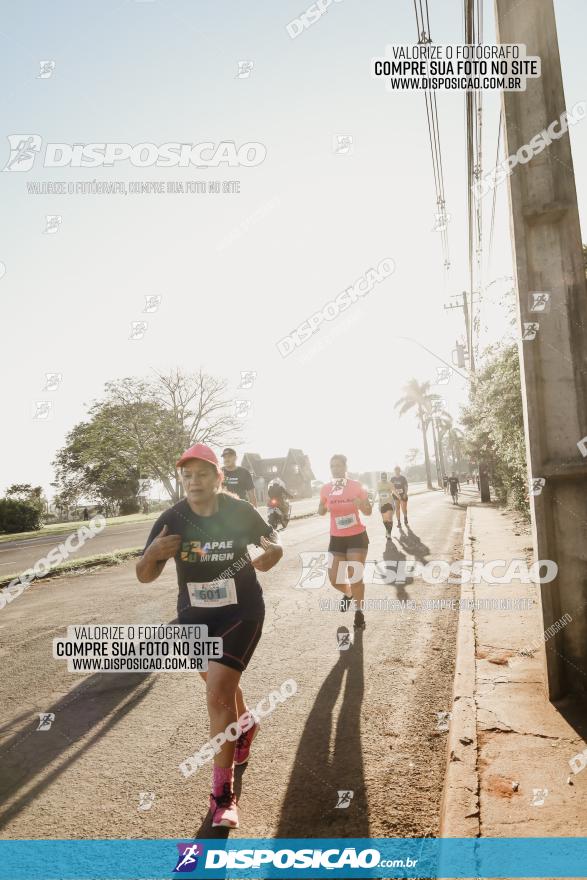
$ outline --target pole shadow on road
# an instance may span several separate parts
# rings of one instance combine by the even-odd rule
[[[22,730],[4,742],[0,750],[0,760],[3,770],[0,785],[0,801],[5,802],[26,787],[26,791],[0,814],[0,828],[5,827],[33,800],[117,724],[145,698],[156,681],[148,673],[103,673],[93,675],[74,688],[60,700],[44,710],[55,715],[51,728],[44,731],[37,731],[35,726]],[[88,740],[56,768],[47,773],[48,768],[67,750],[73,748],[93,727],[108,719]],[[31,787],[29,783],[42,774],[41,778]],[[39,724],[37,715],[33,724]]]
[[[369,826],[361,742],[360,719],[364,690],[363,651],[363,631],[355,629],[354,642],[349,651],[341,651],[338,660],[324,680],[309,714],[299,742],[276,833],[276,838],[315,837],[319,833],[321,837],[369,837]],[[342,702],[334,731],[334,710],[342,692]],[[353,792],[350,796],[341,797],[341,793]],[[334,732],[334,745],[331,752],[332,732]]]

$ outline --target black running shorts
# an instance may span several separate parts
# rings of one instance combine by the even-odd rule
[[[367,549],[369,544],[368,536],[366,530],[358,534],[349,536],[331,536],[328,550],[332,553],[346,554],[350,550],[354,550]]]
[[[243,672],[246,668],[260,639],[262,632],[264,617],[252,620],[243,620],[238,613],[229,617],[225,614],[206,619],[205,623],[208,627],[208,637],[223,638],[223,656],[213,661]],[[188,623],[188,620],[182,620],[180,614],[180,622]],[[190,618],[189,623],[194,622]]]

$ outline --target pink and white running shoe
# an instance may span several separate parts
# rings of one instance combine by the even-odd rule
[[[259,722],[255,722],[253,726],[248,730],[240,735],[236,742],[234,757],[234,761],[235,765],[241,765],[248,762],[251,745],[260,728]]]
[[[236,797],[228,783],[224,785],[222,794],[215,795],[211,792],[210,797],[210,811],[212,814],[212,827],[216,827],[239,828],[239,822]]]

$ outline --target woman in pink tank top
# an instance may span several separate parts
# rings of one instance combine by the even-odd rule
[[[320,515],[330,514],[330,536],[329,551],[331,555],[331,563],[329,569],[329,578],[333,587],[343,593],[341,610],[346,611],[354,599],[356,608],[354,624],[355,628],[365,629],[365,622],[362,607],[364,596],[364,582],[362,576],[367,555],[369,541],[365,527],[361,519],[361,514],[370,515],[372,508],[366,489],[357,481],[347,478],[347,460],[345,456],[337,454],[332,457],[330,463],[333,480],[323,486],[320,493],[320,503],[318,511]],[[352,584],[347,583],[348,572],[354,572],[352,566],[339,565],[346,562],[360,563],[361,578]]]

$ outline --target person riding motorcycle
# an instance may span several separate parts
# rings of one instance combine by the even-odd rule
[[[289,512],[287,501],[295,497],[294,495],[288,491],[286,486],[282,479],[278,477],[272,479],[268,485],[267,490],[268,498],[271,500],[276,500],[280,509],[284,516],[288,516]]]

